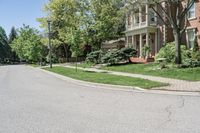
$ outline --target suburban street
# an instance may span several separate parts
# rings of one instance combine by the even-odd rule
[[[44,72],[38,69],[23,65],[15,65],[11,66],[0,66],[0,133],[200,133],[200,97],[196,96],[192,96],[146,93],[131,91],[116,90],[113,88],[97,86],[91,86],[86,83],[81,83],[70,80],[63,80],[53,75]]]

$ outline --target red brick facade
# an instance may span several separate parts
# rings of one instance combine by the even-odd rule
[[[189,19],[187,30],[192,29],[194,29],[197,37],[198,44],[200,47],[200,0],[196,0],[195,5],[195,17],[191,19]],[[186,39],[188,40],[187,33],[186,35]]]
[[[151,8],[148,7],[148,5],[143,5],[139,7],[138,6],[138,11],[127,14],[126,27],[126,32],[125,30],[126,38],[126,42],[127,46],[133,46],[138,52],[138,57],[142,57],[142,48],[146,45],[150,46],[151,51],[150,56],[154,57],[159,51],[160,49],[165,43],[174,41],[174,37],[173,35],[172,28],[167,28],[160,20],[156,18],[156,14],[154,13],[153,15]],[[195,39],[196,37],[199,46],[200,48],[200,0],[196,0],[193,8],[191,8],[190,13],[190,17],[188,20],[188,25],[185,33],[183,37],[182,44],[187,44],[188,48],[192,48],[194,45]],[[158,12],[159,12],[159,8],[157,7]]]

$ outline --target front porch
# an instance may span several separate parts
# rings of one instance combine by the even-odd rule
[[[150,30],[146,29],[142,30],[141,29],[139,33],[139,31],[135,31],[135,30],[131,32],[127,33],[126,34],[127,38],[126,36],[126,46],[128,47],[132,47],[137,50],[137,57],[144,58],[145,58],[143,54],[143,48],[145,45],[149,47],[150,49],[148,53],[147,57],[154,58],[156,53],[158,52],[158,40],[157,33],[155,28],[154,28]]]

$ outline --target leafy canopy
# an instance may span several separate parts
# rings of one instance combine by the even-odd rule
[[[35,62],[40,60],[42,56],[42,48],[41,37],[39,36],[39,32],[35,29],[25,25],[19,29],[19,36],[11,43],[13,43],[12,48],[16,53],[19,57],[20,59],[28,61],[32,61]]]
[[[47,24],[46,22],[48,18],[52,21],[52,25],[53,39],[59,41],[58,44],[65,43],[72,46],[75,44],[71,40],[75,38],[73,34],[77,35],[77,31],[82,41],[81,42],[88,45],[92,45],[99,48],[101,43],[104,41],[120,37],[122,35],[122,31],[124,31],[124,16],[121,9],[122,5],[122,1],[120,0],[63,0],[51,0],[45,7],[44,11],[48,14],[47,17],[41,18],[37,20],[41,23],[41,26],[47,29]]]

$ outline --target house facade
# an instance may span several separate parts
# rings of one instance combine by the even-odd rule
[[[200,0],[196,0],[196,1],[189,11],[188,14],[188,26],[186,32],[186,41],[189,48],[192,48],[194,45],[195,36],[196,38],[199,46],[200,48]]]
[[[149,46],[151,50],[149,54],[150,57],[154,57],[159,51],[165,43],[174,41],[173,32],[172,34],[172,29],[168,28],[158,19],[160,18],[155,16],[158,15],[147,5],[139,5],[138,9],[136,9],[127,13],[126,22],[126,29],[125,33],[126,37],[126,46],[130,46],[134,48],[138,51],[138,57],[142,57],[142,50],[145,45]],[[187,44],[189,48],[193,48],[194,44],[195,37],[197,37],[197,40],[200,47],[200,4],[199,0],[196,0],[195,4],[193,5],[188,13],[188,26],[186,30],[186,33],[183,38],[183,43]],[[156,7],[154,8],[158,11],[160,10]],[[165,17],[164,14],[163,17]]]

